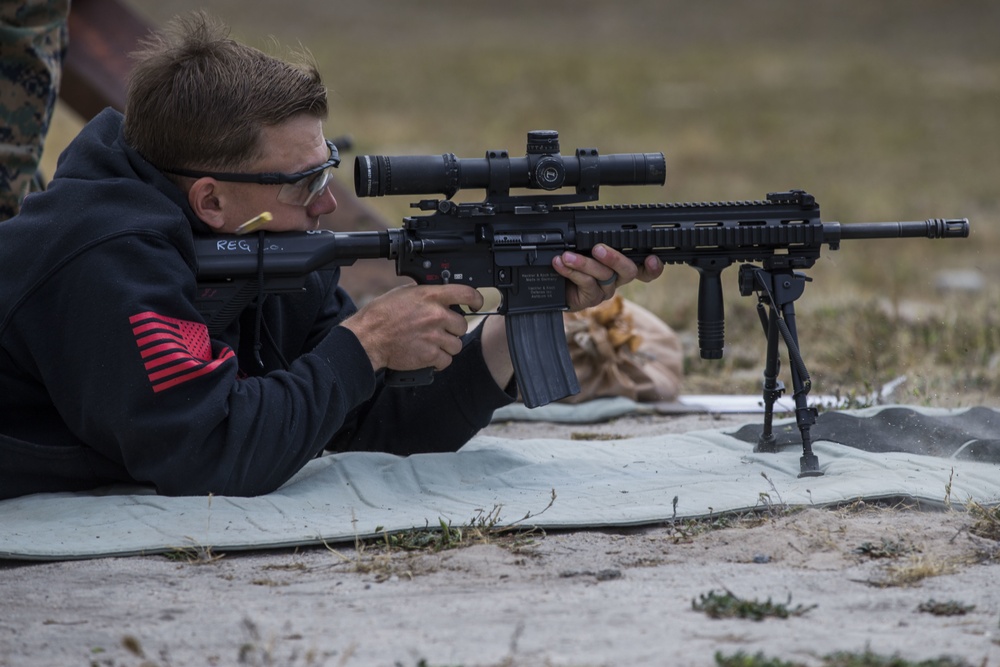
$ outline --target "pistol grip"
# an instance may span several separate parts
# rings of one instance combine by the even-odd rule
[[[429,385],[433,383],[434,367],[426,367],[426,368],[410,371],[402,371],[387,369],[384,376],[384,381],[386,386],[400,388]],[[459,305],[453,303],[450,307],[453,311],[461,315],[465,316],[466,314]]]
[[[387,369],[384,376],[384,381],[386,386],[395,387],[408,387],[430,385],[433,381],[434,370],[432,366],[426,368],[410,371],[402,371]]]
[[[558,310],[506,314],[505,323],[509,349],[520,394],[526,407],[535,408],[580,392],[580,386],[570,356],[565,331],[562,312]]]

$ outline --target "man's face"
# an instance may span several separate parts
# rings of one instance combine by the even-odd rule
[[[270,212],[273,219],[262,228],[270,231],[308,231],[318,228],[320,215],[333,212],[338,204],[328,186],[306,206],[285,203],[277,198],[282,185],[213,181],[212,192],[216,195],[219,207],[217,221],[204,220],[221,233],[233,233],[242,224],[264,212]],[[321,120],[303,114],[278,125],[264,128],[261,135],[262,157],[244,171],[251,173],[278,172],[288,174],[303,172],[322,164],[331,157],[325,140]],[[307,187],[305,179],[300,185]]]

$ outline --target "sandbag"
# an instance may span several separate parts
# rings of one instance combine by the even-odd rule
[[[571,358],[581,386],[580,394],[565,398],[563,402],[578,403],[603,397],[622,396],[640,402],[672,402],[679,396],[683,372],[683,354],[680,339],[670,326],[649,311],[619,295],[599,305],[563,316]]]

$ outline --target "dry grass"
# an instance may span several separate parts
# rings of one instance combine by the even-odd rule
[[[986,506],[971,500],[967,505],[968,511],[974,522],[968,531],[974,535],[995,542],[1000,542],[1000,506]]]
[[[930,577],[940,576],[957,572],[959,564],[945,558],[934,558],[916,555],[902,562],[889,565],[885,570],[884,577],[868,582],[879,587],[901,587],[912,586]]]

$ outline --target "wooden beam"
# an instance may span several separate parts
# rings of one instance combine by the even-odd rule
[[[138,41],[149,33],[150,27],[127,6],[115,0],[73,0],[69,17],[69,40],[60,91],[60,95],[67,105],[87,121],[108,106],[124,111],[126,78],[131,66],[128,54],[137,49]]]

